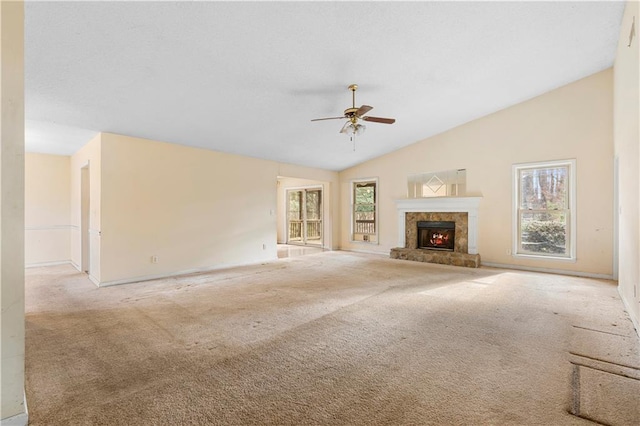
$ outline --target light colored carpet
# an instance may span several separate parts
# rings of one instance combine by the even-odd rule
[[[27,269],[27,336],[26,340],[27,396],[31,425],[126,425],[238,424],[424,425],[431,424],[568,425],[593,424],[570,414],[572,392],[570,352],[577,350],[640,365],[638,340],[612,282],[554,275],[487,269],[470,269],[418,263],[343,252],[324,252],[307,256],[281,259],[260,265],[99,289],[70,266]],[[611,352],[592,336],[613,330],[627,341]]]

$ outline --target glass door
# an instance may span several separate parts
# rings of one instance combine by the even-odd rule
[[[287,226],[288,232],[287,243],[291,244],[292,243],[304,244],[302,232],[303,215],[302,211],[303,201],[302,203],[303,191],[299,190],[287,190]]]
[[[307,189],[287,190],[287,243],[292,244],[298,244],[322,246],[322,189],[315,189]]]
[[[305,225],[304,223],[305,244],[312,245],[322,245],[322,189],[313,189],[311,190],[305,190]]]

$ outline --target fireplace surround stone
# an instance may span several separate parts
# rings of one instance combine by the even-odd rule
[[[455,222],[455,235],[454,252],[468,253],[468,214],[460,212],[407,212],[405,216],[405,247],[415,249],[417,249],[417,223],[424,221],[448,221]]]

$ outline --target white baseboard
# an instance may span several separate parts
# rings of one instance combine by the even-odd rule
[[[369,250],[353,249],[349,249],[341,248],[337,250],[339,251],[350,252],[368,254],[379,255],[383,256],[388,257],[390,256],[388,252],[384,252]]]
[[[70,265],[80,272],[84,272],[79,265],[74,262],[70,260],[66,260],[68,261],[50,262],[40,263],[36,264],[32,264],[26,265],[26,268],[44,267],[61,265],[68,264]],[[97,278],[89,274],[88,275],[89,280],[93,283],[98,287],[101,286]]]
[[[633,311],[631,310],[629,305],[627,302],[627,300],[620,291],[620,287],[618,285],[618,292],[625,308],[638,335],[640,338],[640,319],[635,317],[632,314]]]
[[[97,279],[93,276],[89,274],[87,274],[90,281],[96,285],[97,287],[101,287],[101,285],[98,279]]]
[[[26,263],[25,268],[31,268],[42,267],[55,266],[67,264],[74,264],[69,260],[65,260],[63,261],[45,262],[37,263],[33,263],[27,264]]]
[[[0,420],[0,426],[28,426],[28,410],[26,396],[26,391],[24,394],[24,404],[25,412],[17,415]]]
[[[534,272],[547,273],[562,275],[576,276],[581,277],[599,279],[613,280],[613,274],[598,274],[585,272],[564,270],[562,269],[545,268],[535,267],[530,267],[518,265],[505,264],[481,261],[481,266],[493,267],[496,268],[518,270]]]
[[[3,426],[26,426],[28,423],[28,414],[26,413],[22,413],[15,416],[7,418],[0,420],[0,425]]]
[[[146,281],[162,279],[197,273],[207,272],[238,267],[255,265],[278,260],[276,256],[275,258],[246,263],[228,264],[223,264],[210,267],[196,268],[169,273],[165,274],[149,275],[117,280],[102,282],[98,282],[90,276],[90,279],[99,287],[105,287],[117,285],[128,284]]]

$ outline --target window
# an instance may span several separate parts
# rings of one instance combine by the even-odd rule
[[[373,179],[352,181],[352,240],[377,243],[377,180]]]
[[[566,160],[541,163],[517,165],[513,165],[514,179],[514,255],[543,257],[575,260],[575,160]]]

